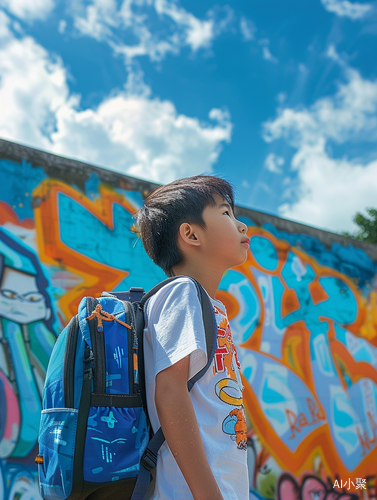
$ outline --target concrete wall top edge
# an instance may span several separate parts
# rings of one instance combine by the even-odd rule
[[[260,227],[267,223],[272,224],[276,229],[292,234],[302,234],[317,239],[326,246],[326,248],[330,249],[332,244],[335,243],[347,247],[352,246],[355,248],[363,250],[373,261],[377,262],[377,245],[360,241],[350,237],[313,227],[258,211],[243,207],[236,207],[236,212],[237,216],[244,216],[249,218]]]
[[[83,189],[85,182],[94,171],[103,182],[110,183],[120,187],[143,192],[149,192],[156,188],[159,184],[129,176],[87,163],[67,158],[1,139],[0,140],[0,154],[10,159],[20,161],[23,159],[29,162],[34,166],[41,166],[49,176],[74,184]]]
[[[144,196],[157,187],[159,184],[129,176],[100,167],[39,150],[9,141],[0,138],[0,155],[16,161],[26,160],[34,166],[41,166],[49,176],[74,184],[80,188],[84,188],[84,183],[94,171],[102,181],[122,188],[141,192]],[[377,245],[359,241],[349,237],[316,228],[244,207],[237,206],[235,211],[237,216],[247,217],[259,226],[270,223],[278,230],[292,234],[302,234],[317,239],[329,249],[334,242],[346,247],[352,246],[358,249],[362,249],[373,261],[377,262]]]

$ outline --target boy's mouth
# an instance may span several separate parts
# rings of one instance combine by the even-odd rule
[[[248,245],[250,244],[250,239],[248,238],[245,239],[240,242]]]

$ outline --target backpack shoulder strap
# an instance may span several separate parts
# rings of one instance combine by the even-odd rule
[[[140,306],[144,308],[147,301],[150,298],[162,288],[169,283],[176,280],[177,279],[182,276],[173,276],[162,281],[156,285],[146,293],[144,295],[139,302]]]
[[[187,382],[188,391],[190,391],[194,385],[205,373],[211,364],[214,356],[217,344],[217,323],[212,304],[207,293],[201,285],[194,279],[189,277],[194,283],[197,289],[202,309],[202,315],[206,340],[207,358],[207,363],[202,369]],[[139,474],[131,500],[143,500],[145,494],[150,480],[150,472],[156,467],[158,451],[165,440],[161,426],[150,441],[141,459]],[[181,276],[174,276],[163,281],[150,290],[148,293],[143,296],[139,303],[143,309],[147,301],[152,296],[164,286],[180,277]]]
[[[217,329],[217,325],[213,307],[209,297],[204,288],[192,277],[187,277],[192,281],[193,281],[197,289],[202,309],[202,315],[206,340],[207,360],[206,366],[201,370],[188,382],[190,391],[197,380],[199,380],[205,373],[212,361],[216,349]],[[149,299],[162,288],[169,283],[183,276],[174,276],[163,281],[158,284],[142,297],[139,303],[143,310],[148,300]]]
[[[203,287],[195,280],[193,280],[197,288],[202,308],[202,315],[206,340],[207,358],[207,364],[195,375],[188,381],[188,389],[190,392],[193,386],[205,373],[211,364],[217,347],[217,323],[213,306],[207,293]]]

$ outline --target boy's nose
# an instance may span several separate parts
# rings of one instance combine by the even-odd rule
[[[244,222],[239,222],[239,225],[240,223],[239,229],[241,233],[245,233],[247,232],[247,228],[246,224],[242,223]]]

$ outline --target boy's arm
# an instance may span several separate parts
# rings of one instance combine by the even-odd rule
[[[189,368],[189,355],[173,365],[159,372],[156,377],[155,401],[158,417],[167,443],[188,485],[195,500],[224,500],[209,465],[200,435],[196,417],[187,387],[187,383]]]

